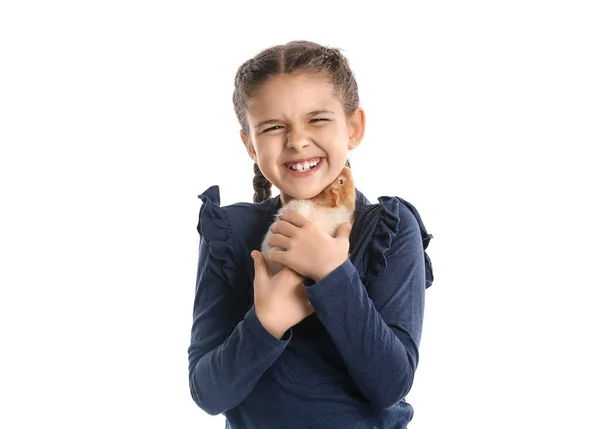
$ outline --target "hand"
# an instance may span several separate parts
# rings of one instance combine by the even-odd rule
[[[255,272],[254,283],[254,297],[256,314],[263,327],[276,338],[281,338],[288,329],[295,325],[314,312],[303,285],[303,277],[289,267],[285,267],[273,277],[268,274],[267,262],[261,253],[254,250],[251,254],[254,261]]]
[[[279,262],[289,267],[297,272],[318,282],[342,264],[348,259],[349,245],[349,237],[352,226],[349,222],[343,224],[337,229],[334,238],[327,234],[322,228],[299,213],[291,211],[282,214],[277,222],[272,225],[271,230],[274,234],[269,241],[270,245],[281,249],[272,249],[269,253],[268,257],[270,261]]]

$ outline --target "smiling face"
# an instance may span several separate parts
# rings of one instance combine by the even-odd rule
[[[270,78],[253,93],[249,105],[247,116],[249,135],[242,132],[241,136],[251,158],[256,160],[264,176],[280,190],[283,205],[291,198],[307,199],[316,196],[340,174],[346,162],[348,150],[356,148],[362,140],[364,133],[365,113],[360,107],[349,118],[345,113],[342,105],[334,93],[333,85],[323,74],[305,73],[280,74]]]

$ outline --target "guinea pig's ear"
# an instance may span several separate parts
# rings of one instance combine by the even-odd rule
[[[331,192],[332,197],[331,202],[331,207],[336,207],[339,205],[340,201],[340,193],[338,189],[337,188],[333,188]]]

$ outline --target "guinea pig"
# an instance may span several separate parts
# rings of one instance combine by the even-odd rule
[[[274,222],[285,212],[294,211],[299,213],[320,226],[325,232],[333,237],[338,227],[347,222],[353,223],[355,212],[355,202],[356,198],[354,181],[350,168],[344,167],[342,171],[334,181],[315,197],[308,199],[293,199],[281,207],[275,216]],[[267,243],[273,235],[270,227],[262,242],[261,251],[267,261],[270,275],[274,275],[283,268],[283,264],[268,260],[268,254],[272,247]],[[282,250],[276,247],[272,248]]]

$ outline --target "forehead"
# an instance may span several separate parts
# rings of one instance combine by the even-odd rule
[[[343,110],[341,103],[335,94],[332,82],[326,75],[304,72],[291,74],[280,74],[272,77],[254,91],[249,101],[249,116],[256,118],[266,116],[273,116],[305,114],[309,111],[324,109],[331,110],[335,112]]]

